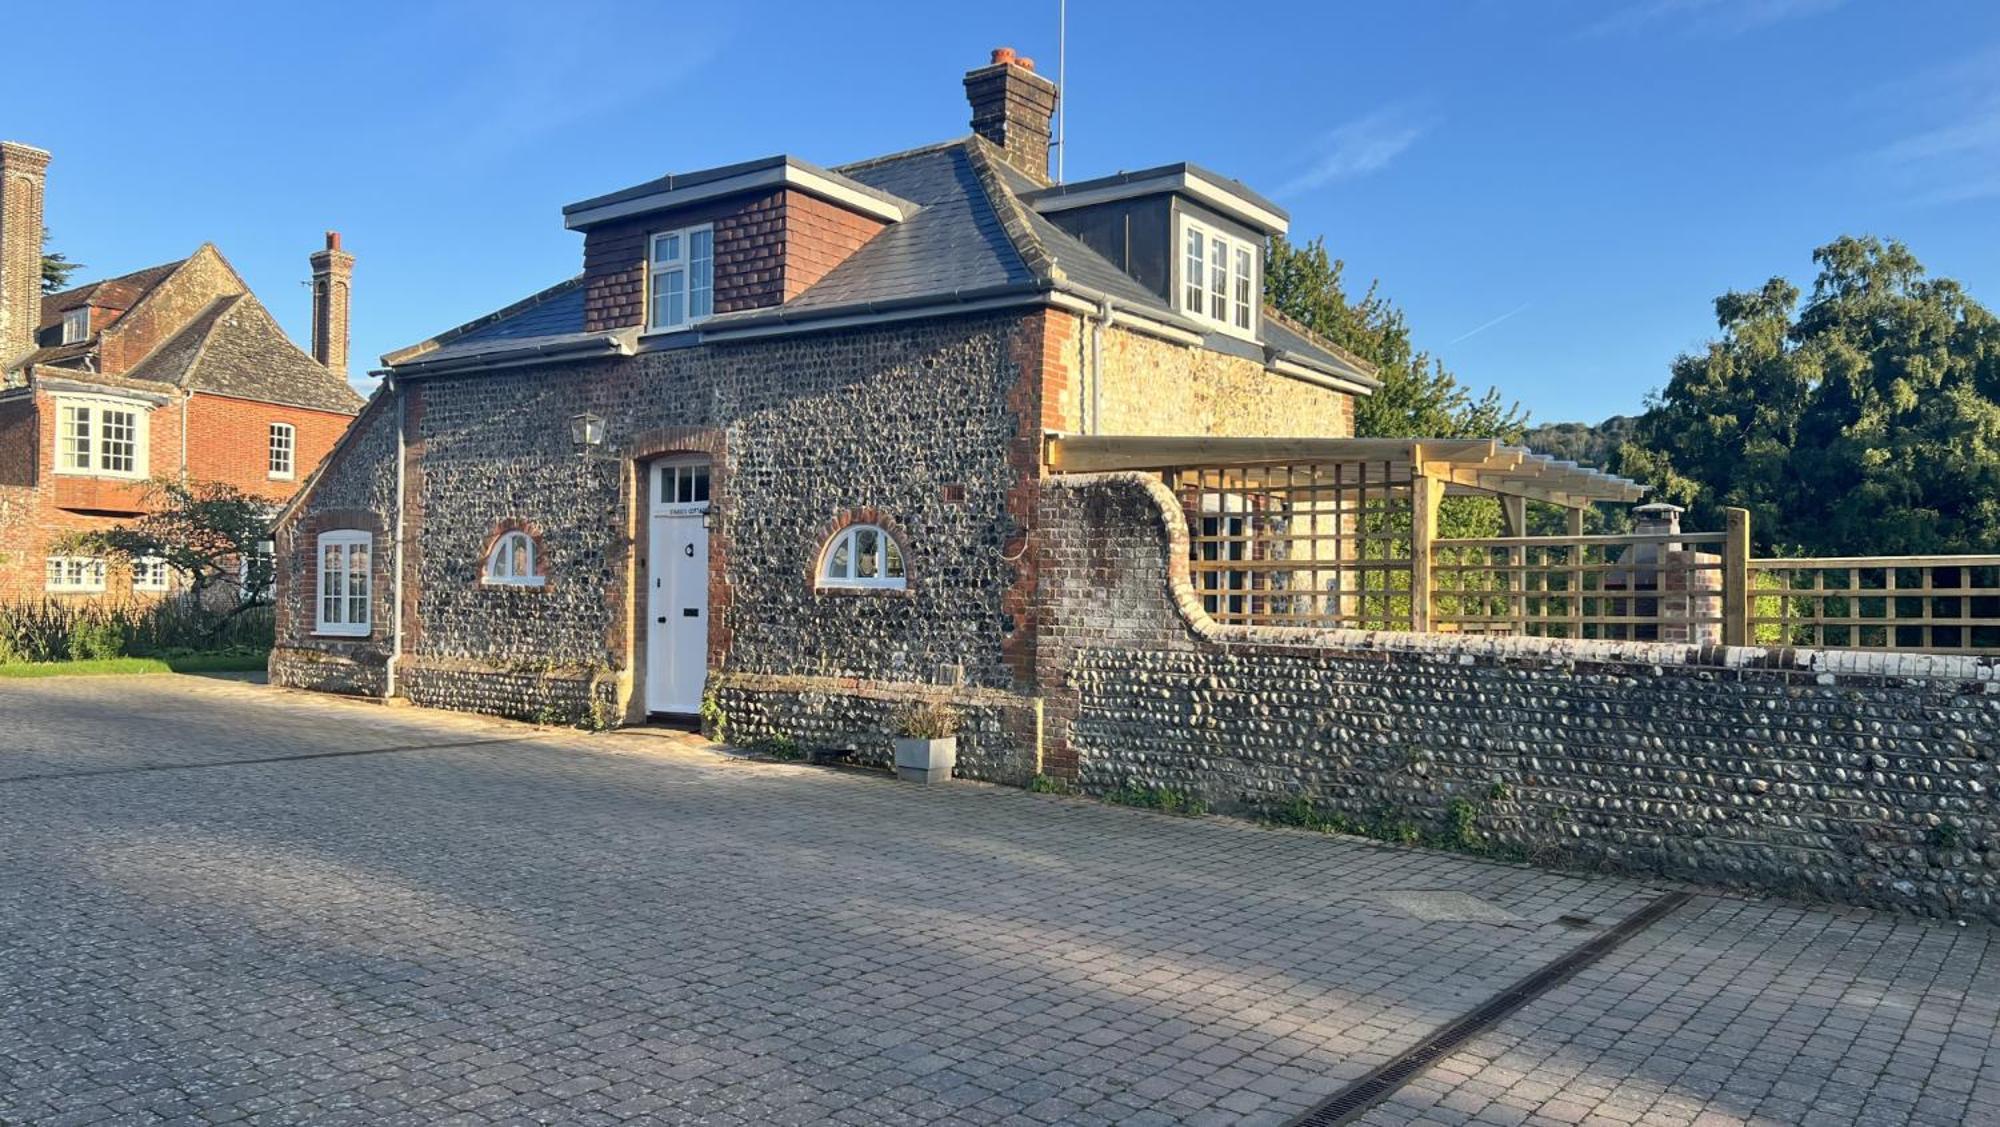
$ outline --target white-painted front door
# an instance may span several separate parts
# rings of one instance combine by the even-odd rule
[[[707,514],[710,506],[710,469],[706,461],[666,460],[649,464],[650,525],[648,546],[646,707],[649,712],[692,715],[698,712],[707,674],[709,578]]]

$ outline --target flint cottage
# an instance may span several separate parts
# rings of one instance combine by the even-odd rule
[[[971,717],[960,768],[994,777],[1062,767],[1042,741],[1043,646],[1067,629],[1037,592],[1050,547],[1038,528],[1039,493],[1063,436],[1351,436],[1354,399],[1377,386],[1368,366],[1289,323],[1262,302],[1264,242],[1287,230],[1286,212],[1242,183],[1187,162],[1054,185],[1047,174],[1056,86],[1004,49],[964,76],[971,135],[828,168],[788,154],[669,175],[567,205],[562,218],[583,240],[582,273],[384,358],[385,383],[280,521],[277,683],[461,709],[625,723],[707,710],[741,735],[783,733],[803,744],[876,753],[888,708],[912,696],[955,700]]]

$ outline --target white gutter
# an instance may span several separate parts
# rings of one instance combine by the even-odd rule
[[[1269,234],[1285,234],[1290,226],[1287,218],[1192,170],[1161,173],[1156,176],[1076,190],[1044,191],[1032,193],[1028,205],[1038,212],[1046,213],[1151,195],[1174,193],[1183,195],[1237,221]]]
[[[403,632],[405,587],[404,564],[405,511],[407,506],[406,487],[406,436],[407,402],[402,389],[391,375],[389,388],[396,397],[397,420],[396,424],[397,442],[396,483],[393,555],[393,598],[392,651],[386,664],[385,699],[396,697],[399,665],[403,650]]]
[[[1098,317],[1091,322],[1090,420],[1088,434],[1102,434],[1101,411],[1102,355],[1102,343],[1104,330],[1111,324],[1115,312],[1107,299],[1100,303]]]
[[[1280,359],[1272,361],[1267,367],[1269,371],[1310,384],[1351,394],[1368,395],[1377,390],[1374,386],[1321,373],[1289,361]]]
[[[795,188],[886,223],[903,220],[916,209],[914,205],[873,195],[825,175],[786,161],[774,166],[682,188],[671,188],[611,203],[585,207],[565,215],[565,228],[576,230],[610,220],[677,207],[759,188],[782,186]]]

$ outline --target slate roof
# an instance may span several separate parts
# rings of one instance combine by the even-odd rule
[[[1192,332],[1206,331],[1177,312],[1170,303],[1023,202],[1046,188],[1008,164],[997,148],[974,136],[836,167],[829,173],[916,206],[915,212],[885,228],[809,288],[779,307],[741,310],[714,316],[702,326],[717,331],[745,324],[974,299],[985,294],[1050,289],[1108,298],[1123,307]],[[514,344],[551,349],[582,343],[599,334],[585,334],[582,278],[573,278],[521,302],[383,358],[386,364],[434,363],[471,357]],[[1363,382],[1373,382],[1368,365],[1274,316],[1266,316],[1266,346],[1292,360]],[[770,162],[766,161],[661,180],[571,206],[595,206],[665,187],[681,187]],[[1210,336],[1210,346],[1255,354],[1256,345]]]
[[[180,331],[152,351],[125,376],[130,380],[154,381],[225,396],[350,414],[358,411],[363,401],[346,383],[294,345],[254,295],[243,293],[217,298]]]

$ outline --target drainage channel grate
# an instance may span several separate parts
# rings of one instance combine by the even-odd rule
[[[1520,980],[1405,1053],[1333,1095],[1291,1122],[1291,1127],[1336,1127],[1350,1122],[1392,1094],[1430,1064],[1605,955],[1687,902],[1691,894],[1675,891],[1657,899],[1567,955]]]

